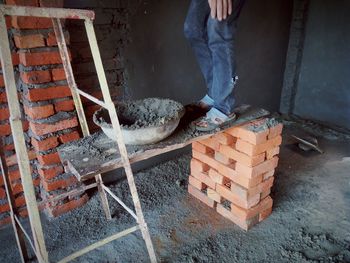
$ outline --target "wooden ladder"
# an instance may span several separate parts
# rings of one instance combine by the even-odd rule
[[[25,247],[23,245],[23,233],[30,242],[39,262],[49,262],[38,207],[36,200],[22,126],[20,108],[15,81],[7,31],[5,19],[5,15],[16,16],[27,16],[47,18],[51,18],[64,68],[84,137],[90,135],[80,95],[108,110],[114,131],[118,147],[134,204],[135,212],[113,193],[103,182],[100,174],[95,176],[96,183],[94,185],[98,190],[107,219],[112,219],[107,198],[108,194],[130,213],[136,221],[136,225],[90,245],[64,258],[58,262],[68,262],[108,243],[140,229],[146,245],[151,263],[157,261],[147,225],[144,218],[128,155],[122,134],[118,117],[108,86],[101,58],[93,25],[93,21],[95,16],[93,11],[58,8],[47,8],[12,6],[0,5],[0,53],[10,114],[10,123],[23,186],[34,243],[21,226],[22,233],[18,228],[20,224],[15,212],[15,206],[11,206],[12,221],[14,225],[17,240],[23,263],[27,260]],[[84,20],[85,26],[103,97],[103,101],[79,89],[75,81],[67,47],[60,19],[75,19]],[[40,203],[50,202],[68,196],[63,194],[56,197]],[[75,191],[84,191],[83,187]],[[5,185],[9,191],[8,181]],[[6,166],[1,165],[5,169],[4,178],[6,171]],[[11,198],[11,193],[9,192],[8,197]]]

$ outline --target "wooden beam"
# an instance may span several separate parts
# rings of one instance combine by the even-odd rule
[[[32,7],[22,6],[0,5],[0,12],[4,15],[13,16],[36,17],[49,18],[70,19],[91,20],[95,20],[95,15],[94,11],[77,9],[55,8],[46,8]]]
[[[29,219],[32,231],[35,246],[38,256],[38,262],[48,262],[48,256],[44,239],[40,216],[36,201],[36,198],[31,173],[29,160],[26,147],[21,118],[20,106],[17,95],[17,91],[13,69],[12,56],[11,56],[6,24],[4,15],[0,13],[0,49],[2,69],[4,74],[5,86],[8,102],[8,106],[10,114],[10,122],[18,163],[19,171],[20,171],[24,194],[26,201]]]

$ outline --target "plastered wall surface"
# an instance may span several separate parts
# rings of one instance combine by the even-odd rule
[[[183,34],[183,25],[190,1],[186,0],[170,1],[152,0],[150,1],[141,1],[130,21],[130,29],[131,43],[127,45],[125,55],[127,78],[127,86],[132,98],[140,98],[153,96],[162,97],[169,97],[185,103],[189,103],[200,98],[205,94],[206,88],[193,53]],[[290,22],[292,13],[292,0],[283,1],[273,0],[268,1],[250,0],[243,9],[239,23],[237,43],[239,83],[236,93],[240,103],[247,103],[264,107],[270,110],[278,110],[281,91],[286,53],[288,43]]]
[[[302,117],[335,125],[350,129],[350,81],[349,77],[350,61],[350,1],[336,1],[326,0],[322,1],[312,0],[310,4],[307,22],[303,56],[301,64],[300,74],[296,92],[294,109],[293,113]]]

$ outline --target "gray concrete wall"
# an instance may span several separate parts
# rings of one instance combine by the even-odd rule
[[[132,41],[126,48],[127,86],[132,98],[140,98],[153,96],[168,97],[187,103],[199,99],[207,91],[191,48],[183,36],[183,24],[190,1],[186,0],[170,1],[160,0],[140,1],[136,14],[131,17],[130,24],[131,28],[130,32]],[[237,41],[239,84],[237,90],[237,95],[240,103],[247,103],[264,107],[270,110],[278,110],[281,91],[292,9],[292,0],[281,1],[277,0],[264,1],[258,0],[248,0],[241,14],[239,24]]]
[[[350,64],[350,1],[315,0],[311,0],[309,10],[304,43],[304,49],[297,88],[293,113],[307,119],[311,119],[350,129],[350,80],[349,76]]]

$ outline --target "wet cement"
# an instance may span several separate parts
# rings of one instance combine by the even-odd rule
[[[274,209],[271,216],[248,232],[244,232],[232,223],[187,194],[190,155],[183,155],[173,160],[140,172],[135,177],[145,216],[160,262],[321,262],[350,262],[350,173],[350,141],[337,138],[330,139],[318,138],[321,147],[325,150],[325,155],[314,152],[302,152],[295,145],[290,135],[301,131],[293,126],[284,131],[284,139],[272,194],[274,201]],[[108,223],[104,218],[100,201],[96,193],[92,193],[91,200],[82,208],[50,220],[43,218],[43,226],[51,261],[56,261],[70,253],[117,231],[132,226],[134,220],[115,202],[110,202],[113,220]],[[76,262],[148,262],[147,253],[140,234],[136,233],[102,247],[80,258]],[[11,228],[0,229],[0,257],[2,262],[19,262]],[[130,206],[131,200],[126,181],[122,180],[110,188]]]
[[[126,129],[131,130],[149,127],[155,127],[163,125],[172,120],[178,119],[182,117],[184,113],[184,108],[182,104],[173,100],[168,99],[154,98],[147,98],[145,99],[125,102],[116,104],[116,108],[117,112],[122,128]],[[94,122],[98,125],[104,127],[111,126],[108,111],[103,109],[97,112],[94,116]]]

